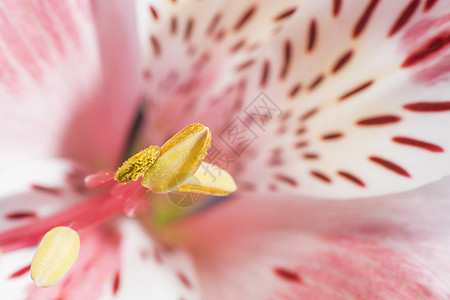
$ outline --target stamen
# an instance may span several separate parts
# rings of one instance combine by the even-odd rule
[[[77,258],[80,246],[80,239],[78,233],[74,230],[68,227],[56,227],[46,233],[38,247],[32,261],[30,271],[31,277],[35,284],[41,287],[49,287],[57,282],[70,270]]]
[[[139,179],[156,161],[160,154],[160,148],[157,146],[150,146],[150,147],[139,152],[131,157],[126,161],[123,164],[117,171],[114,178],[118,182],[123,184],[131,181],[135,181]]]

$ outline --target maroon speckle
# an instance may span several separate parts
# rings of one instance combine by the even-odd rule
[[[284,122],[291,118],[292,116],[292,112],[293,111],[289,110],[282,114],[281,118],[280,116],[280,121]]]
[[[174,15],[171,19],[170,27],[170,31],[172,35],[175,35],[177,31],[178,23],[178,21],[176,17]]]
[[[350,173],[343,171],[338,171],[337,174],[342,177],[352,182],[353,183],[362,187],[365,187],[365,183],[360,179],[354,175]]]
[[[310,173],[313,177],[319,179],[324,182],[329,183],[333,182],[332,181],[330,178],[321,172],[313,170]]]
[[[393,115],[381,115],[379,116],[378,116],[367,118],[357,121],[357,125],[367,126],[378,125],[382,125],[394,123],[401,121],[401,118],[397,116]]]
[[[333,0],[333,16],[335,17],[339,15],[341,7],[342,1],[340,0]]]
[[[184,35],[184,39],[185,41],[189,41],[192,34],[194,23],[194,19],[190,18],[189,18],[186,24]]]
[[[301,141],[295,144],[295,148],[299,149],[302,148],[306,147],[308,146],[308,142],[304,141]]]
[[[284,268],[277,267],[275,268],[274,269],[274,273],[282,279],[287,281],[292,282],[302,283],[302,280],[298,273],[288,270]]]
[[[436,37],[421,48],[410,54],[405,60],[402,65],[403,68],[410,67],[416,64],[442,49],[448,44],[450,43],[450,33],[445,35]]]
[[[291,48],[292,48],[290,40],[286,40],[284,45],[283,58],[283,62],[280,73],[280,78],[283,79],[285,78],[288,72],[291,59]]]
[[[296,135],[304,135],[302,134],[306,133],[306,128],[304,127],[302,127],[297,130],[296,131]]]
[[[303,122],[309,119],[316,114],[317,114],[318,110],[318,108],[314,108],[301,115],[299,119]]]
[[[275,174],[275,179],[279,181],[283,182],[293,187],[297,187],[298,186],[298,182],[294,179],[292,177],[281,174]]]
[[[161,49],[160,44],[157,38],[153,35],[150,37],[150,41],[153,49],[153,52],[155,56],[159,56],[161,53]]]
[[[349,62],[353,55],[353,50],[348,50],[347,52],[342,55],[341,56],[336,62],[332,70],[333,73],[337,73],[340,70]]]
[[[232,53],[235,53],[241,49],[245,44],[245,40],[243,39],[241,39],[232,46],[229,51]]]
[[[354,29],[353,33],[353,37],[356,38],[360,35],[366,26],[379,1],[380,0],[371,0],[369,4],[366,8],[363,14],[358,21]]]
[[[315,45],[317,33],[317,26],[315,18],[310,21],[308,38],[307,47],[307,51],[310,52],[312,51]]]
[[[158,20],[158,14],[154,7],[152,6],[149,7],[150,13],[151,13],[153,18],[156,20]]]
[[[248,60],[242,63],[236,67],[236,71],[241,71],[249,67],[254,64],[255,61],[251,59],[252,60]]]
[[[289,17],[295,12],[297,8],[295,7],[288,9],[277,15],[274,19],[275,22],[277,22],[281,20],[285,19]]]
[[[375,156],[368,157],[371,161],[376,163],[382,166],[399,175],[406,177],[410,177],[409,173],[403,168],[396,164],[392,162],[382,158]]]
[[[189,280],[184,273],[180,272],[177,273],[178,278],[186,288],[190,289],[192,288],[192,284]]]
[[[6,215],[5,216],[6,219],[14,220],[30,218],[36,218],[37,216],[37,214],[35,212],[31,211],[19,211],[11,213],[10,213]]]
[[[392,27],[388,35],[390,37],[392,36],[402,28],[407,22],[411,17],[418,7],[420,2],[420,0],[412,0],[410,3],[404,10]]]
[[[298,93],[301,89],[301,85],[300,83],[296,83],[291,89],[289,92],[289,96],[290,98],[294,98]]]
[[[9,276],[10,279],[16,278],[21,276],[28,272],[31,266],[32,265],[27,265],[27,266],[20,269]]]
[[[429,10],[439,1],[437,0],[426,0],[425,7],[424,6],[424,11],[428,11]]]
[[[222,17],[223,16],[219,13],[217,13],[212,19],[210,23],[207,28],[206,33],[207,35],[211,35],[215,30],[219,22]]]
[[[42,192],[54,195],[60,195],[62,192],[62,190],[58,188],[48,187],[36,184],[32,184],[31,187],[34,190],[40,192]]]
[[[397,143],[405,145],[412,146],[424,149],[433,152],[443,152],[444,150],[443,148],[437,145],[419,140],[406,137],[393,137],[392,140]]]
[[[304,153],[303,156],[304,159],[309,160],[315,160],[319,158],[319,155],[315,153]]]
[[[260,87],[264,87],[266,86],[270,71],[270,62],[267,60],[265,60],[263,65],[260,82]]]
[[[314,81],[308,86],[308,90],[311,91],[318,87],[322,82],[324,78],[324,76],[325,75],[321,74],[319,75],[318,75]]]
[[[269,166],[271,166],[282,165],[283,163],[281,156],[282,154],[282,149],[280,148],[276,148],[278,149],[273,149],[271,157],[269,161]]]
[[[257,8],[256,5],[253,5],[240,17],[234,26],[234,31],[237,31],[241,29],[250,19],[254,14],[255,13]]]
[[[342,101],[362,91],[366,89],[372,85],[374,81],[372,80],[370,80],[360,85],[346,93],[339,97],[339,101]]]
[[[113,293],[114,295],[117,294],[120,284],[120,274],[118,271],[115,275],[113,282]]]
[[[402,106],[405,108],[404,109],[416,112],[440,112],[449,111],[450,109],[450,102],[415,102],[417,103],[412,103]]]
[[[326,134],[322,136],[322,140],[332,140],[337,139],[343,137],[343,133],[337,132],[336,133],[332,133]]]
[[[215,37],[216,42],[220,42],[225,36],[226,35],[226,31],[223,29],[222,29],[218,31]]]

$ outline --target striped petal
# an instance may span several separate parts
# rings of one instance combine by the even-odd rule
[[[291,0],[276,3],[268,0],[258,1],[166,1],[139,0],[137,6],[138,21],[144,65],[142,72],[149,113],[149,126],[153,129],[148,137],[153,144],[160,144],[179,129],[198,120],[213,130],[223,127],[236,112],[234,107],[242,100],[242,78],[245,71],[252,63],[256,55],[295,12],[298,5],[297,1]]]
[[[181,226],[185,233],[192,236],[190,242],[199,270],[200,281],[205,299],[356,299],[448,299],[450,292],[447,282],[450,275],[449,252],[450,231],[448,213],[450,209],[448,179],[418,190],[393,196],[342,202],[310,199],[257,197],[252,199],[238,198],[209,209]]]
[[[113,164],[118,157],[134,109],[138,82],[138,65],[133,6],[127,1],[110,1],[106,4],[100,1],[61,1],[46,3],[39,1],[21,1],[7,0],[0,5],[0,63],[2,67],[0,71],[0,89],[1,93],[0,118],[2,122],[0,129],[0,165],[10,164],[26,159],[53,156],[62,156],[77,159],[96,167]],[[110,24],[117,24],[112,32]]]
[[[350,0],[336,1],[325,0],[317,2],[306,2],[260,57],[248,75],[246,100],[239,115],[242,142],[246,151],[235,151],[244,169],[240,176],[241,186],[263,193],[276,192],[334,198],[364,197],[408,190],[437,180],[450,173],[450,140],[447,130],[450,120],[450,72],[449,3],[445,1],[380,1],[376,0],[354,1]],[[236,143],[228,142],[234,148]]]

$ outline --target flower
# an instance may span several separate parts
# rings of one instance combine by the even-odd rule
[[[0,114],[5,125],[0,128],[2,161],[2,192],[9,193],[2,202],[2,228],[12,230],[0,234],[5,252],[15,247],[22,249],[4,254],[0,270],[2,290],[17,291],[10,298],[59,299],[113,297],[136,300],[153,296],[165,299],[300,299],[448,299],[450,292],[445,281],[450,273],[448,258],[448,179],[438,180],[449,174],[447,126],[450,107],[447,95],[449,77],[449,5],[442,0],[378,1],[265,1],[177,1],[138,1],[136,11],[143,68],[142,83],[138,77],[141,68],[132,6],[124,1],[95,2],[75,1],[52,4],[7,2],[1,8],[2,49],[0,81],[5,94]],[[126,142],[127,130],[137,107],[140,87],[145,95],[146,124],[140,127],[145,145],[159,145],[187,124],[201,122],[212,130],[216,161],[228,157],[226,168],[235,176],[239,189],[235,196],[211,207],[187,214],[186,218],[173,224],[154,223],[173,214],[155,196],[151,199],[155,214],[142,220],[144,229],[133,220],[116,219],[100,226],[83,227],[117,214],[118,207],[105,192],[87,200],[85,195],[50,187],[63,185],[62,175],[81,162],[91,171],[112,167]],[[31,256],[30,241],[13,238],[38,232],[46,217],[58,224],[70,214],[75,226],[82,228],[80,258],[62,281],[46,290],[31,286],[26,274]],[[16,191],[31,183],[32,191],[18,196]],[[154,237],[165,241],[151,239],[146,231],[151,226]],[[75,203],[77,209],[64,211]]]

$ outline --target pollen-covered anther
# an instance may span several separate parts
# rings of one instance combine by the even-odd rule
[[[182,130],[170,139],[161,147],[160,156],[143,176],[142,185],[147,188],[156,193],[166,193],[174,190],[183,185],[183,183],[197,171],[206,155],[211,143],[211,133],[208,127],[201,124],[192,124]]]
[[[80,247],[80,239],[78,233],[74,230],[68,227],[64,227],[56,227],[47,232],[41,241],[32,260],[30,271],[31,277],[37,286],[44,287],[48,287],[58,282],[70,269],[76,261]]]
[[[122,165],[116,172],[114,179],[120,183],[124,184],[131,181],[137,181],[156,161],[160,154],[160,147],[156,146],[150,146],[150,147],[139,152],[131,157],[126,161]]]

